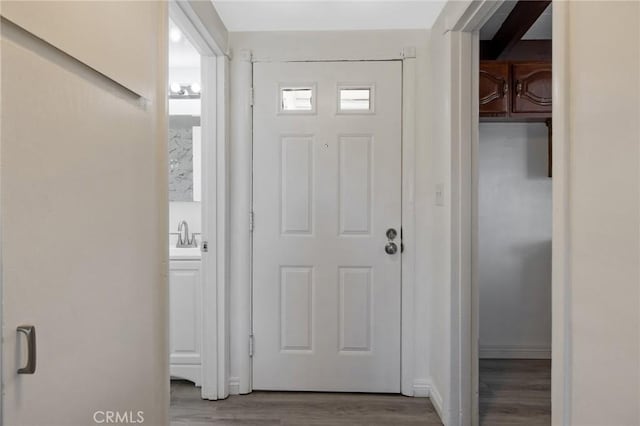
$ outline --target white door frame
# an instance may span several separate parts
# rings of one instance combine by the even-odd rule
[[[201,55],[202,94],[201,113],[202,143],[202,241],[208,243],[208,251],[202,253],[202,376],[201,394],[203,399],[216,400],[228,397],[227,377],[228,347],[226,338],[228,326],[225,303],[227,299],[228,253],[227,173],[228,143],[228,72],[229,62],[227,53],[217,42],[188,1],[171,1],[169,6],[170,16]]]
[[[470,3],[448,30],[459,33],[452,39],[451,52],[453,76],[451,92],[456,94],[452,100],[452,254],[452,270],[457,271],[452,280],[452,285],[460,297],[452,302],[452,316],[460,320],[453,326],[451,340],[459,342],[457,349],[452,351],[450,425],[479,425],[478,402],[478,345],[479,329],[477,280],[478,224],[478,133],[479,123],[478,98],[479,76],[479,31],[504,0],[477,0]],[[569,424],[570,392],[568,379],[570,346],[567,331],[570,319],[566,302],[569,289],[568,239],[566,235],[569,229],[568,184],[569,161],[567,135],[568,112],[566,104],[568,85],[568,64],[567,3],[554,0],[553,5],[553,134],[553,187],[552,286],[552,425]]]
[[[230,168],[231,176],[231,230],[233,237],[231,241],[231,289],[229,308],[235,314],[231,320],[230,339],[231,343],[230,354],[232,368],[237,375],[229,378],[229,390],[231,394],[245,394],[252,391],[250,346],[252,303],[251,299],[252,273],[252,239],[250,228],[252,205],[252,134],[253,130],[252,107],[253,62],[258,62],[249,50],[241,50],[235,54],[231,65],[233,98],[231,106],[233,118],[231,128],[233,139]],[[402,221],[405,249],[402,259],[401,274],[401,393],[410,396],[428,396],[428,384],[414,378],[414,364],[415,360],[414,337],[417,331],[426,333],[426,325],[415,323],[415,240],[411,237],[415,236],[415,160],[416,62],[415,47],[406,47],[396,57],[374,58],[351,58],[351,60],[399,60],[403,62],[402,73]],[[284,62],[293,61],[309,61],[310,58],[293,58],[279,59]],[[319,61],[332,61],[331,57],[315,59]],[[336,58],[332,60],[346,60],[343,58]]]

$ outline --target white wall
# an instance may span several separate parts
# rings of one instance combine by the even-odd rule
[[[460,189],[464,181],[469,179],[471,171],[460,167],[463,162],[470,162],[461,146],[470,142],[470,135],[462,135],[456,125],[461,115],[469,116],[472,110],[469,98],[461,106],[459,102],[461,84],[469,87],[470,81],[460,81],[461,60],[471,64],[470,35],[452,29],[473,2],[466,0],[448,2],[430,32],[429,48],[430,64],[426,75],[429,81],[428,106],[423,118],[429,129],[429,137],[419,161],[426,165],[422,177],[417,184],[424,195],[425,208],[421,213],[425,219],[426,240],[423,262],[423,271],[428,291],[429,368],[431,385],[431,399],[445,425],[458,425],[461,421],[460,413],[469,411],[470,395],[462,395],[458,384],[462,381],[471,381],[471,373],[464,369],[472,361],[461,359],[461,347],[470,343],[460,339],[460,331],[470,325],[463,323],[462,309],[470,309],[470,301],[461,289],[470,287],[470,276],[461,263],[463,254],[470,257],[470,241],[462,241],[464,226],[470,232],[470,205],[465,210],[459,209],[462,203],[470,204],[470,199],[463,199]],[[436,204],[436,188],[442,188],[442,203]],[[465,55],[452,55],[464,46],[470,51]]]
[[[201,83],[201,68],[199,67],[188,66],[182,67],[178,65],[169,67],[169,82],[175,82],[184,84],[196,82],[197,83]]]
[[[550,358],[551,340],[551,224],[552,179],[548,177],[548,129],[544,123],[481,123],[479,129],[479,161],[478,230],[479,246],[478,261],[480,314],[480,358]]]
[[[424,230],[420,239],[424,247],[422,262],[418,261],[418,267],[426,282],[428,291],[428,307],[429,368],[431,387],[431,398],[445,425],[448,419],[451,359],[450,358],[451,303],[450,270],[450,214],[450,172],[451,154],[448,142],[450,138],[450,128],[446,125],[450,119],[450,112],[447,108],[451,101],[450,84],[451,76],[449,53],[450,33],[443,34],[441,26],[436,26],[431,31],[429,82],[429,105],[423,119],[429,123],[430,133],[427,143],[418,153],[418,162],[425,165],[417,180],[417,189],[423,197],[423,202],[418,211],[418,217],[424,217]],[[443,184],[444,198],[443,205],[435,205],[435,187]]]
[[[640,2],[554,2],[554,40],[562,41],[566,57],[558,58],[559,50],[554,47],[554,72],[562,76],[560,92],[567,108],[565,150],[569,166],[563,178],[569,195],[564,206],[569,217],[564,236],[567,243],[566,264],[553,266],[567,268],[566,280],[554,281],[554,289],[567,284],[563,306],[553,307],[567,315],[553,319],[560,322],[558,331],[567,335],[553,343],[569,344],[564,377],[554,374],[554,390],[566,386],[567,394],[564,419],[553,418],[555,422],[582,426],[597,425],[631,426],[640,424],[640,122]],[[557,67],[561,64],[567,64],[566,75]],[[554,131],[562,131],[555,122]]]

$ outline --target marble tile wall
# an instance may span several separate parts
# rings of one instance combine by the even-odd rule
[[[169,117],[168,149],[169,151],[169,201],[193,201],[193,156],[192,133],[192,127],[200,125],[200,117],[181,115]]]

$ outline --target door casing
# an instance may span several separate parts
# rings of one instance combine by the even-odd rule
[[[229,60],[225,46],[220,46],[218,40],[209,32],[216,29],[205,24],[194,10],[190,2],[169,2],[169,15],[193,44],[201,56],[202,98],[201,124],[202,130],[202,241],[208,241],[209,251],[202,254],[201,266],[202,282],[202,337],[202,377],[201,398],[210,400],[225,399],[228,395],[228,384],[225,376],[228,346],[225,338],[228,325],[224,316],[228,267],[227,223],[228,219],[227,191],[228,121],[228,77]]]
[[[477,184],[478,122],[479,30],[505,0],[482,0],[468,3],[462,10],[452,5],[443,11],[453,41],[447,49],[454,60],[452,64],[451,109],[456,112],[450,123],[456,135],[451,141],[459,155],[454,164],[456,180],[451,181],[452,193],[456,190],[458,197],[452,198],[452,207],[457,209],[457,216],[451,219],[457,238],[452,238],[452,269],[459,269],[459,275],[450,283],[459,298],[451,303],[452,315],[460,321],[451,329],[451,340],[459,343],[452,352],[450,391],[445,405],[449,408],[442,418],[446,424],[479,425],[478,380],[479,376],[478,357],[478,309],[479,303],[477,291]],[[553,195],[552,278],[552,424],[570,424],[570,389],[567,379],[570,369],[570,341],[566,337],[570,318],[566,301],[568,296],[570,267],[567,254],[569,245],[566,234],[569,228],[568,185],[569,161],[567,135],[568,111],[566,103],[568,90],[568,4],[557,0],[553,4],[553,115]]]
[[[252,392],[251,373],[252,299],[252,236],[250,229],[252,218],[252,177],[253,169],[252,156],[253,130],[252,107],[253,62],[260,62],[254,58],[251,51],[243,49],[235,54],[230,68],[233,76],[231,108],[232,114],[231,133],[235,135],[231,150],[231,232],[234,236],[231,241],[231,289],[227,309],[236,311],[236,320],[231,319],[228,340],[230,344],[230,361],[227,374],[233,369],[238,375],[229,377],[229,394],[244,394]],[[402,61],[402,223],[405,251],[402,257],[401,274],[401,391],[403,395],[425,397],[429,396],[429,383],[424,379],[415,379],[414,374],[415,351],[414,346],[415,333],[427,332],[425,327],[415,321],[415,239],[415,195],[416,57],[415,48],[407,47],[396,57],[372,57],[352,58],[352,60],[389,60]],[[328,57],[310,61],[315,62],[345,60]],[[281,62],[300,62],[295,58],[287,59]],[[234,223],[234,218],[244,218],[247,222],[241,221]]]

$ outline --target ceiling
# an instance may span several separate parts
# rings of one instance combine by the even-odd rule
[[[256,0],[213,0],[215,8],[229,31],[305,31],[350,30],[411,29],[426,29],[431,27],[447,1],[441,0],[401,0],[391,1],[351,0],[290,0],[286,1]]]
[[[491,40],[515,6],[517,1],[505,1],[496,12],[483,27],[480,31],[480,40]],[[552,8],[550,4],[529,30],[522,38],[523,40],[544,39],[552,39]]]

